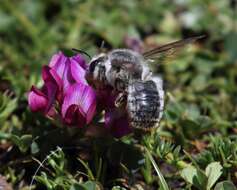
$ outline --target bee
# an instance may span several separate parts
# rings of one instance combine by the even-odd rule
[[[115,105],[119,107],[124,106],[128,114],[131,127],[143,129],[149,129],[156,128],[159,124],[163,113],[164,101],[164,97],[163,82],[161,78],[152,76],[152,72],[148,65],[151,60],[157,60],[161,57],[171,55],[177,50],[188,44],[192,43],[204,36],[198,36],[174,42],[152,49],[141,54],[129,49],[115,49],[107,53],[102,53],[93,57],[89,63],[89,68],[86,74],[87,81],[96,89],[103,89],[106,85],[113,87],[113,89],[120,93],[115,101]]]
[[[199,36],[195,37],[189,38],[181,40],[164,45],[145,52],[141,54],[135,51],[128,49],[115,49],[107,53],[102,53],[94,56],[89,63],[89,68],[86,74],[86,77],[89,82],[90,83],[96,87],[94,88],[100,88],[107,85],[111,86],[116,90],[120,91],[124,91],[128,86],[129,81],[132,79],[136,79],[147,80],[152,74],[152,73],[148,65],[151,60],[156,60],[162,57],[167,56],[174,53],[179,49],[184,46],[193,42],[203,37],[204,36]]]
[[[145,60],[142,55],[137,52],[127,49],[115,49],[107,54],[103,53],[93,57],[89,64],[89,68],[86,76],[87,80],[97,88],[100,88],[104,86],[108,85],[112,86],[115,90],[119,91],[123,91],[127,89],[128,83],[131,79],[140,79],[145,80],[151,73],[151,72]]]

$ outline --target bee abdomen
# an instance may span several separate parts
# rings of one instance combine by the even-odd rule
[[[142,81],[138,80],[140,81],[135,81],[131,83],[128,87],[128,96],[127,105],[128,113],[130,121],[130,125],[135,128],[148,129],[158,126],[160,120],[162,115],[163,107],[163,99],[162,92],[163,94],[163,89],[158,87],[156,82],[152,80],[148,81]]]

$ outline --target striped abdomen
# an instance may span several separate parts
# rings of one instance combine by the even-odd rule
[[[154,80],[145,81],[137,80],[130,83],[128,87],[128,91],[127,108],[130,121],[130,124],[132,127],[139,128],[147,130],[158,126],[160,120],[162,116],[164,103],[164,93],[162,85],[162,80],[159,78],[154,78]]]

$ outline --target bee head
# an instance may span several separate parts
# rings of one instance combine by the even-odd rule
[[[94,57],[93,57],[89,63],[89,67],[86,73],[86,78],[89,83],[95,85],[95,83],[102,82],[104,82],[103,81],[105,77],[105,62],[106,62],[108,58],[106,54],[102,53],[98,55]]]

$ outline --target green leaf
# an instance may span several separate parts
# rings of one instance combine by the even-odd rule
[[[217,183],[217,184],[214,189],[215,190],[237,190],[237,189],[234,184],[230,181],[224,181]]]
[[[148,184],[152,184],[153,180],[154,182],[154,177],[152,173],[153,173],[152,166],[147,154],[145,156],[145,163],[143,167],[142,166],[141,171],[145,180],[146,183]]]
[[[203,172],[199,169],[196,168],[192,166],[190,166],[186,168],[181,171],[181,176],[188,182],[196,187],[201,190],[205,189],[207,182],[207,178]]]
[[[92,181],[88,181],[83,184],[76,183],[71,186],[70,189],[71,190],[96,190],[96,183]]]
[[[152,156],[148,149],[146,148],[145,148],[147,155],[151,162],[158,176],[160,182],[160,186],[161,186],[163,190],[169,190],[169,188],[159,168]]]
[[[14,24],[15,20],[14,18],[7,14],[2,11],[0,13],[0,30],[1,32],[5,32]]]
[[[85,187],[81,184],[76,183],[74,184],[70,187],[70,190],[87,190],[86,187]]]
[[[75,52],[70,49],[63,48],[65,49],[62,48],[61,50],[64,54],[66,56],[71,57],[75,55]]]
[[[81,159],[79,158],[77,158],[79,162],[83,165],[86,170],[89,177],[89,179],[94,180],[95,178],[92,171],[89,166],[88,163],[87,163]]]
[[[40,150],[38,144],[34,141],[31,145],[31,153],[34,154],[38,153]]]
[[[48,177],[46,173],[45,172],[41,172],[41,176],[35,176],[35,180],[42,184],[44,184],[47,188],[48,189],[53,189],[53,185],[52,180],[48,179]]]
[[[11,136],[11,134],[2,132],[0,130],[0,140],[5,139],[9,139]]]
[[[213,186],[220,176],[221,176],[223,167],[221,166],[219,162],[213,162],[209,164],[206,168],[205,173],[208,179],[207,184],[207,188],[208,190],[211,189],[212,185]]]
[[[117,186],[115,186],[111,189],[114,190],[127,190],[123,187]]]
[[[177,122],[178,120],[181,116],[184,111],[184,110],[183,106],[174,100],[172,101],[170,101],[167,105],[165,113],[165,115],[167,119],[168,120],[172,122]],[[173,98],[171,94],[170,96],[172,97],[169,99]]]
[[[225,39],[224,44],[225,48],[229,55],[231,59],[231,61],[235,61],[237,58],[237,54],[235,45],[237,42],[237,34],[236,32],[232,32],[228,34]]]
[[[17,105],[17,98],[13,98],[12,100],[12,94],[11,94],[7,91],[2,94],[0,94],[0,123],[3,123],[4,120],[10,116],[12,112],[16,109]]]
[[[11,135],[10,139],[11,139],[12,142],[16,145],[17,145],[21,152],[26,152],[30,146],[31,144],[32,139],[32,135],[24,135],[20,137],[16,135]]]
[[[88,181],[84,183],[83,186],[86,187],[87,190],[96,190],[96,183],[92,181]]]

